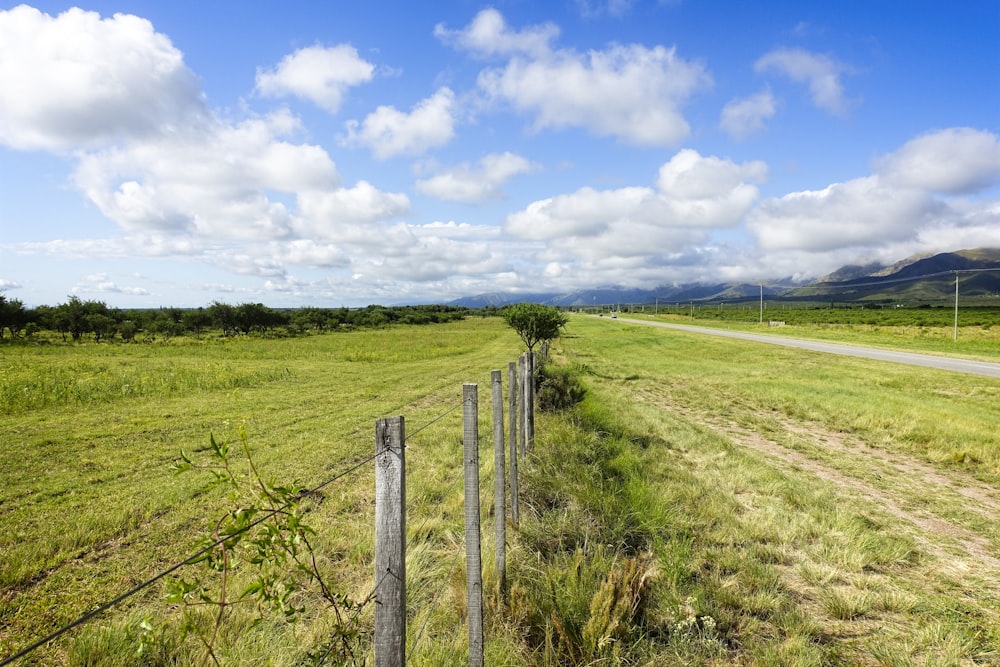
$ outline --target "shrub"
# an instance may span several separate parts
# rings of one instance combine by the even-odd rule
[[[541,367],[539,374],[538,401],[540,410],[553,412],[569,409],[583,400],[586,390],[574,373],[569,369],[564,367],[554,368],[546,364]]]

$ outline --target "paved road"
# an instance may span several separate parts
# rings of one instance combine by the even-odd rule
[[[929,367],[949,371],[1000,378],[1000,363],[978,361],[916,353],[887,350],[843,344],[733,331],[628,318],[617,318],[617,321],[739,339],[835,354],[847,355],[883,361]]]

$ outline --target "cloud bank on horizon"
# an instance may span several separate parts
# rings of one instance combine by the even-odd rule
[[[681,282],[817,277],[844,264],[1000,244],[1000,10],[989,2],[964,4],[952,23],[918,12],[841,19],[819,5],[776,2],[770,15],[718,17],[701,3],[577,3],[575,11],[440,5],[429,11],[391,2],[350,9],[274,10],[229,27],[200,19],[196,4],[172,3],[137,17],[124,2],[99,2],[89,8],[20,5],[0,10],[0,222],[0,290],[31,305],[59,303],[70,293],[123,306],[204,305],[212,301],[261,301],[277,306],[449,301],[460,296],[493,291],[566,291],[604,285],[646,287]],[[923,43],[928,21],[936,21],[939,43]],[[220,16],[240,6],[219,2]],[[856,11],[879,13],[878,3]]]

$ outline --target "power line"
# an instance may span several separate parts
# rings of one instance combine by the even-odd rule
[[[806,289],[810,288],[823,289],[833,289],[835,288],[846,289],[857,287],[864,287],[875,286],[898,283],[959,274],[960,273],[973,273],[995,271],[1000,271],[1000,268],[983,268],[979,269],[957,269],[949,270],[909,277],[897,278],[894,279],[890,278],[871,282],[861,283],[845,282],[833,283],[820,283],[803,286],[796,289]]]

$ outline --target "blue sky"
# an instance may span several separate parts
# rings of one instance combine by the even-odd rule
[[[0,290],[30,306],[63,303],[71,294],[121,307],[196,306],[254,301],[277,307],[443,302],[483,292],[563,292],[599,286],[651,287],[676,283],[819,277],[847,263],[896,261],[913,254],[1000,245],[1000,5],[995,1],[722,2],[710,0],[408,3],[164,1],[0,4]]]

